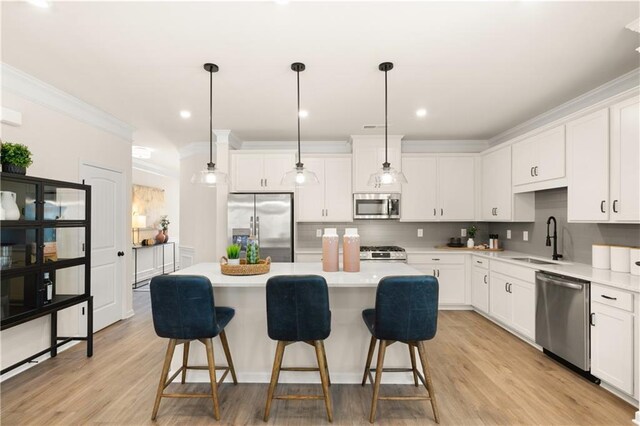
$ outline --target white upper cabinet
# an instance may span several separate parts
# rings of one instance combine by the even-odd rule
[[[616,222],[640,222],[640,100],[638,96],[614,105],[611,109],[611,138],[610,153],[611,157],[610,166],[610,220]]]
[[[353,193],[397,193],[401,191],[401,184],[387,185],[376,188],[367,184],[370,176],[381,168],[385,160],[384,136],[353,135],[352,138],[353,158],[352,162],[353,166]],[[396,135],[392,135],[388,137],[388,160],[392,167],[401,170],[401,140],[402,136]]]
[[[297,222],[351,222],[353,218],[352,206],[351,167],[351,159],[349,155],[343,156],[303,157],[304,166],[318,175],[319,185],[311,185],[297,188]]]
[[[565,126],[563,125],[530,137],[513,145],[512,150],[513,179],[514,191],[518,192],[566,186],[565,173]]]
[[[401,221],[459,221],[474,220],[475,214],[475,158],[471,155],[461,156],[439,155],[407,154],[402,156],[402,169],[409,183],[402,185]]]
[[[290,152],[282,153],[261,153],[236,151],[231,154],[231,192],[290,192],[294,191],[294,187],[281,184],[281,180],[285,173],[295,166],[295,154]]]

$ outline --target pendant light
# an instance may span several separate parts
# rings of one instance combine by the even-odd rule
[[[292,170],[286,172],[281,181],[281,184],[289,186],[293,185],[298,186],[304,186],[316,184],[320,183],[315,173],[305,168],[301,160],[300,123],[300,72],[305,71],[305,64],[297,62],[291,65],[291,69],[296,72],[297,82],[297,136],[298,158],[297,162]]]
[[[377,187],[399,183],[407,183],[407,179],[401,171],[392,167],[388,161],[388,134],[387,111],[387,72],[393,69],[393,63],[389,62],[384,62],[379,65],[379,70],[384,72],[385,78],[385,161],[382,165],[381,169],[371,175],[368,181],[368,185],[371,186]]]
[[[228,184],[228,175],[216,168],[215,164],[213,161],[213,138],[212,115],[212,79],[213,73],[218,72],[219,68],[218,66],[212,63],[204,63],[204,68],[210,75],[210,100],[209,104],[210,108],[209,121],[209,161],[203,169],[195,173],[191,178],[191,182],[209,187],[214,187],[218,184]]]

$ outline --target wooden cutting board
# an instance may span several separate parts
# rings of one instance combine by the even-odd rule
[[[480,249],[464,247],[451,247],[444,245],[442,246],[436,246],[435,248],[439,250],[444,250],[461,251],[465,250],[469,251],[486,252],[497,252],[504,251],[504,249],[503,248],[495,249]]]

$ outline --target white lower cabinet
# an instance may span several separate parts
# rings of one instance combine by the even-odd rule
[[[492,270],[490,276],[490,291],[489,314],[496,319],[523,336],[531,340],[535,340],[535,308],[536,304],[535,295],[535,283],[528,282],[499,273]]]
[[[471,302],[473,307],[485,313],[489,313],[489,269],[484,265],[488,264],[488,260],[484,259],[478,259],[475,255],[472,262],[471,294]]]
[[[629,395],[634,395],[634,313],[625,308],[633,308],[633,303],[623,306],[619,301],[626,297],[631,301],[634,295],[616,290],[609,290],[605,287],[592,284],[591,303],[591,373],[606,383]]]
[[[469,303],[466,296],[466,274],[465,255],[444,255],[440,254],[432,255],[415,255],[409,254],[408,263],[413,267],[423,272],[427,275],[435,276],[438,280],[439,284],[439,305],[464,305]]]

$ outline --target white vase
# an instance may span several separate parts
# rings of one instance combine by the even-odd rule
[[[20,219],[21,214],[16,202],[16,195],[14,192],[6,191],[0,191],[0,203],[2,210],[4,220],[16,220]]]
[[[240,263],[240,259],[228,259],[228,264],[231,265],[239,265]]]
[[[468,238],[467,243],[467,247],[469,248],[473,248],[475,245],[474,239],[472,238]]]

